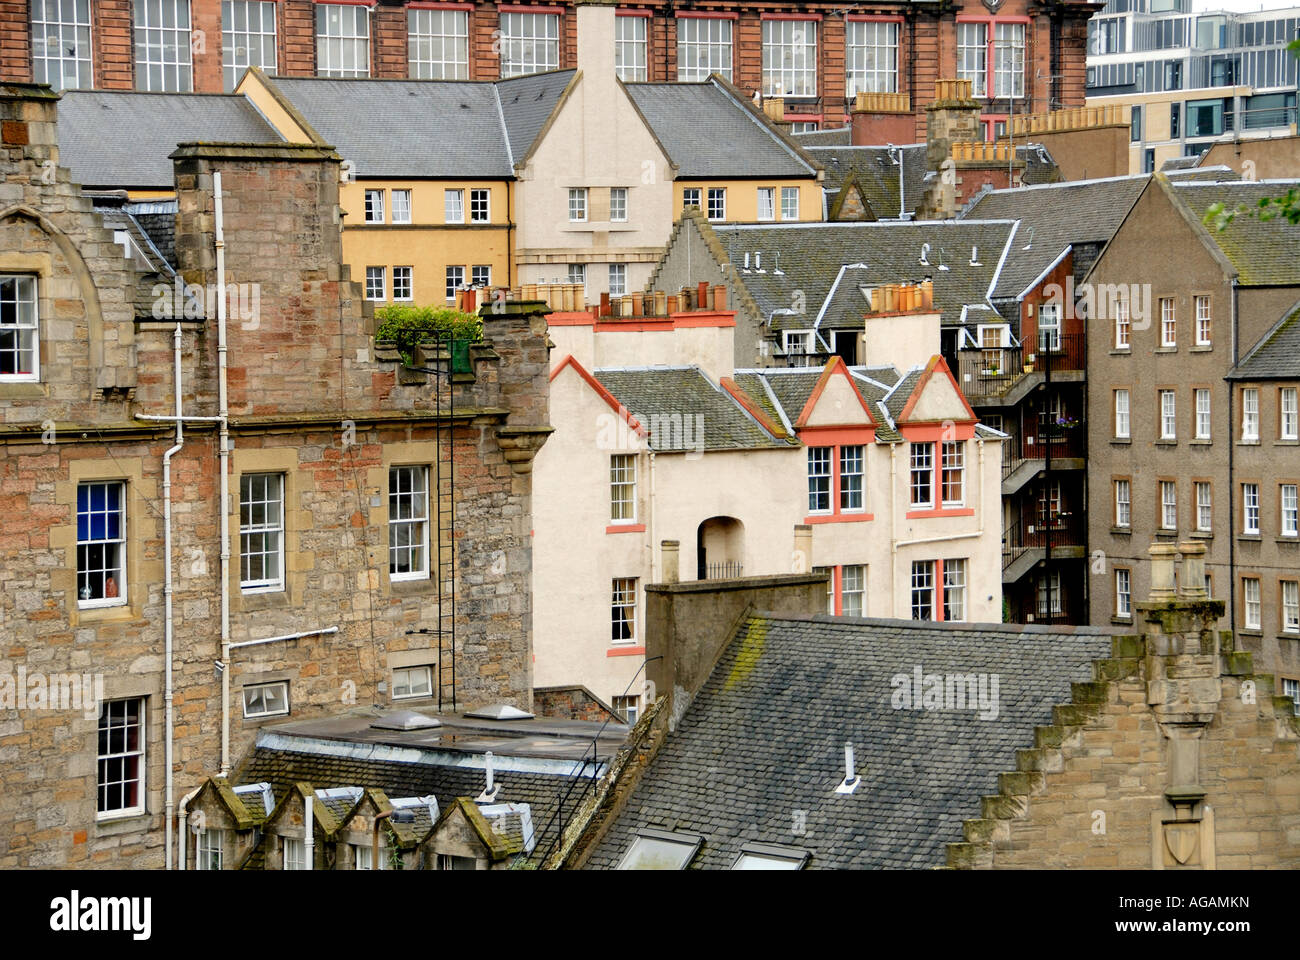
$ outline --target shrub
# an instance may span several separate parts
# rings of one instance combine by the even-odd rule
[[[482,338],[482,322],[478,316],[450,308],[399,304],[390,304],[375,311],[375,316],[380,322],[376,335],[376,340],[393,340],[407,365],[413,365],[415,346],[427,339],[474,342]]]

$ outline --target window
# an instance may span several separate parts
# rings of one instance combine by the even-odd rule
[[[1242,393],[1242,423],[1241,438],[1242,442],[1257,442],[1259,438],[1259,392],[1257,388],[1243,388]]]
[[[969,79],[972,83],[972,95],[976,97],[985,97],[987,90],[987,23],[957,23],[958,53],[957,75],[959,79]]]
[[[1131,594],[1131,570],[1120,568],[1115,570],[1116,600],[1115,613],[1117,617],[1132,617]]]
[[[808,473],[808,508],[810,513],[828,513],[832,510],[831,499],[831,463],[832,447],[809,447],[807,451]]]
[[[812,567],[812,574],[827,576],[827,612],[830,616],[835,614],[835,579],[834,568],[830,567]]]
[[[281,842],[282,865],[284,870],[307,870],[304,840],[299,838],[282,837]]]
[[[732,77],[732,23],[729,19],[691,18],[678,17],[677,21],[678,35],[678,55],[677,80],[681,82],[697,82],[706,80],[710,74],[717,73],[730,81]]]
[[[1131,322],[1127,298],[1119,297],[1113,303],[1115,326],[1115,347],[1120,350],[1131,349]]]
[[[366,223],[385,223],[384,202],[384,190],[366,190],[364,196],[364,211]]]
[[[702,209],[701,196],[701,192],[700,188],[683,188],[683,209],[694,206],[694,207]]]
[[[790,121],[790,133],[806,133],[815,132],[820,129],[820,123],[817,121]]]
[[[467,11],[410,9],[408,13],[408,69],[412,79],[468,79],[468,15]]]
[[[1161,390],[1160,395],[1161,421],[1161,439],[1171,440],[1176,438],[1176,393],[1171,390]]]
[[[31,0],[31,43],[34,83],[47,83],[56,90],[71,89],[88,89],[93,87],[90,1],[84,0]]]
[[[1181,103],[1172,103],[1170,106],[1170,140],[1176,140],[1180,138]]]
[[[243,474],[240,479],[240,585],[242,590],[283,590],[284,583],[284,475],[276,473]]]
[[[449,301],[455,301],[457,291],[463,287],[465,282],[465,266],[447,266],[445,272],[445,299]]]
[[[966,559],[947,559],[943,565],[944,593],[944,621],[960,621],[965,619]]]
[[[1293,580],[1284,580],[1280,582],[1282,607],[1282,631],[1288,633],[1300,633],[1300,582]]]
[[[100,707],[98,726],[97,767],[97,817],[128,815],[144,812],[145,742],[145,699],[107,700]]]
[[[858,92],[897,92],[899,24],[891,22],[863,21],[848,21],[846,25],[847,98],[853,99]]]
[[[757,219],[761,221],[769,221],[775,219],[775,188],[761,187],[757,189]]]
[[[1160,481],[1161,523],[1162,530],[1177,530],[1177,504],[1176,483],[1172,481]]]
[[[1255,483],[1242,483],[1243,503],[1243,534],[1260,534],[1260,512],[1259,485]]]
[[[1195,409],[1195,439],[1211,439],[1211,401],[1210,390],[1205,388],[1198,388],[1194,390]]]
[[[1041,305],[1038,321],[1038,351],[1043,352],[1059,352],[1061,348],[1061,326],[1062,322],[1060,304],[1045,303]]]
[[[1170,91],[1182,89],[1182,69],[1183,65],[1180,60],[1166,61],[1165,68],[1165,90]],[[1177,137],[1177,133],[1172,133],[1171,137]]]
[[[799,220],[799,200],[800,192],[798,187],[781,187],[781,219],[786,220]]]
[[[1279,438],[1285,440],[1296,440],[1300,435],[1298,431],[1297,404],[1297,387],[1284,387],[1279,390]]]
[[[615,578],[612,582],[612,600],[611,604],[612,626],[611,642],[615,644],[628,644],[636,642],[636,614],[637,582],[636,578]]]
[[[0,380],[39,380],[39,334],[36,278],[29,276],[0,275]]]
[[[770,844],[748,843],[742,847],[741,852],[732,866],[732,870],[801,870],[809,858],[809,854],[805,851]]]
[[[193,89],[192,76],[190,7],[188,0],[134,0],[133,28],[136,82],[136,89],[159,92],[188,92]]]
[[[1177,334],[1176,315],[1176,301],[1172,298],[1162,298],[1160,302],[1161,318],[1161,347],[1176,347]]]
[[[428,577],[429,516],[428,471],[425,466],[394,466],[389,470],[389,567],[390,579],[397,580],[423,579]]]
[[[851,617],[861,617],[865,615],[866,565],[846,565],[841,568],[841,615]]]
[[[1130,395],[1128,389],[1119,389],[1114,391],[1114,404],[1115,412],[1114,433],[1115,439],[1128,439],[1130,435]]]
[[[1115,526],[1122,528],[1127,528],[1131,526],[1131,481],[1126,479],[1114,480],[1115,498]]]
[[[373,301],[382,301],[386,299],[386,268],[381,266],[367,266],[366,271],[366,299]]]
[[[485,188],[470,189],[470,222],[475,223],[486,223],[490,221],[490,191]]]
[[[709,188],[707,196],[708,207],[707,212],[708,219],[712,221],[726,220],[726,188]]]
[[[633,695],[616,695],[611,698],[615,713],[622,717],[629,726],[634,726],[639,716],[640,697]]]
[[[393,189],[392,194],[392,223],[397,224],[408,224],[412,223],[411,204],[411,191],[407,189]]]
[[[413,300],[412,283],[412,276],[413,268],[409,266],[395,266],[393,270],[393,300],[398,301],[409,301]]]
[[[615,21],[615,67],[618,78],[626,82],[647,81],[647,28],[648,18],[641,16],[616,16]]]
[[[419,698],[432,696],[432,667],[428,665],[409,667],[393,669],[392,692],[393,699]]]
[[[934,619],[934,561],[913,561],[911,565],[911,620],[930,621]]]
[[[1248,629],[1259,629],[1261,624],[1260,580],[1254,578],[1243,578],[1244,626]]]
[[[223,858],[225,838],[225,830],[204,829],[197,834],[196,843],[195,869],[201,871],[219,871],[223,869]]]
[[[250,719],[281,715],[286,715],[290,712],[287,680],[271,683],[243,687],[242,693],[243,716]]]
[[[1300,534],[1300,515],[1297,511],[1298,505],[1296,484],[1281,484],[1280,491],[1281,536],[1296,537]]]
[[[845,445],[840,448],[840,510],[846,512],[861,511],[864,505],[863,494],[864,451],[863,445]]]
[[[1041,617],[1049,617],[1062,614],[1060,572],[1054,571],[1049,575],[1038,575],[1036,582],[1036,605],[1037,615]]]
[[[610,264],[608,268],[609,284],[609,293],[611,297],[618,296],[623,296],[627,293],[626,286],[626,264]]]
[[[933,445],[928,443],[910,443],[910,481],[911,505],[915,507],[933,507]]]
[[[446,223],[464,223],[464,191],[460,189],[445,189],[444,194],[444,218]]]
[[[1138,104],[1133,104],[1130,109],[1130,140],[1134,143],[1138,143],[1142,141],[1142,105]]]
[[[559,15],[534,13],[501,13],[500,18],[501,42],[501,78],[559,69]]]
[[[475,265],[471,267],[471,284],[475,287],[483,288],[491,286],[491,265]]]
[[[695,835],[657,830],[647,828],[639,831],[615,869],[622,870],[684,870],[696,854],[704,838]]]
[[[1293,700],[1294,704],[1294,712],[1300,716],[1300,680],[1284,678],[1281,681],[1283,694]]]
[[[762,70],[763,92],[765,96],[817,97],[817,21],[787,20],[763,20],[762,25]]]
[[[371,870],[375,859],[372,845],[351,844],[353,859],[353,869],[358,870]],[[377,862],[380,870],[387,869],[388,849],[385,843],[381,840]]]
[[[961,506],[964,502],[964,444],[960,442],[942,442],[941,486],[942,506]]]
[[[616,187],[610,189],[610,221],[615,222],[626,222],[628,218],[628,189],[623,187]],[[622,20],[629,18],[618,18]]]
[[[243,0],[224,0],[222,5],[224,82],[226,92],[233,91],[246,68],[256,65],[272,76],[276,71],[277,60],[276,45],[276,2],[247,2]]]
[[[587,218],[587,188],[569,188],[568,193],[568,210],[570,222],[585,222]]]
[[[319,3],[315,5],[316,15],[316,39],[317,75],[325,77],[356,78],[369,76],[369,6]]]
[[[636,523],[636,483],[637,477],[636,456],[631,454],[617,454],[611,456],[610,480],[611,502],[611,523]]]
[[[77,491],[77,562],[79,607],[118,605],[126,603],[125,546],[126,537],[125,508],[125,484],[121,482],[92,482],[79,484]]]
[[[1209,482],[1199,481],[1194,483],[1196,503],[1196,530],[1202,532],[1212,531],[1212,488]]]
[[[586,272],[585,264],[577,263],[572,263],[567,265],[567,278],[566,282],[573,283],[585,284]]]
[[[1209,346],[1212,342],[1212,319],[1210,309],[1210,296],[1196,296],[1194,299],[1196,322],[1195,342],[1197,346]]]
[[[1024,96],[1025,50],[1025,25],[1017,23],[993,23],[993,38],[990,45],[989,24],[985,22],[959,22],[957,26],[958,34],[958,78],[972,80],[972,93],[974,97],[1019,98]]]

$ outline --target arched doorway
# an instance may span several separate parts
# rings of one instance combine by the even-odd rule
[[[743,577],[744,539],[744,525],[736,517],[720,517],[707,518],[697,529],[697,579],[728,579]]]

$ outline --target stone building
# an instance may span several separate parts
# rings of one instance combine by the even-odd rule
[[[457,354],[453,375],[444,351],[422,348],[422,363],[442,375],[403,369],[394,350],[375,346],[373,320],[340,259],[338,156],[315,146],[188,144],[174,152],[177,213],[152,217],[113,197],[87,198],[59,165],[55,94],[34,86],[0,88],[0,485],[7,522],[0,543],[0,667],[12,698],[74,674],[96,693],[63,686],[58,702],[28,696],[0,729],[0,866],[162,866],[175,803],[211,772],[227,773],[266,718],[310,717],[350,704],[437,703],[453,710],[496,701],[531,707],[531,457],[547,435],[547,340],[539,305],[511,303],[483,318],[483,338]]]

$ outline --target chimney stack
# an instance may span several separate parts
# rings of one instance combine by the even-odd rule
[[[792,567],[792,572],[799,573],[811,572],[812,566],[812,526],[807,524],[795,524],[794,529],[794,551]]]
[[[678,583],[680,579],[680,540],[663,540],[661,544],[661,581],[666,584]]]
[[[1151,581],[1149,599],[1153,604],[1173,599],[1176,595],[1176,559],[1179,550],[1175,545],[1168,543],[1152,543],[1148,551],[1151,558]]]

